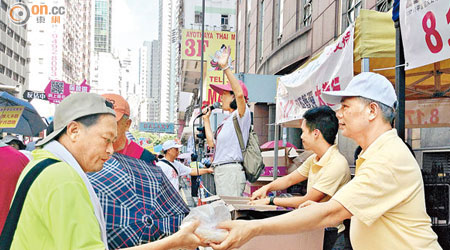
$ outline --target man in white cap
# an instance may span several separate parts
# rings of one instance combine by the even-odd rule
[[[213,173],[213,169],[209,168],[203,169],[193,169],[184,165],[180,162],[176,160],[179,154],[179,149],[183,146],[179,144],[174,140],[169,140],[164,142],[162,147],[165,157],[157,162],[157,165],[160,166],[164,173],[172,184],[176,190],[179,190],[179,177],[182,176],[189,175],[193,176],[197,176],[209,173]]]
[[[33,159],[26,167],[20,175],[13,202],[0,238],[0,249],[108,249],[103,213],[97,197],[85,173],[99,171],[113,153],[113,144],[117,136],[117,125],[112,104],[99,95],[91,93],[77,93],[67,97],[56,107],[54,119],[54,131],[36,145],[44,148],[33,150]],[[194,248],[202,242],[193,234],[196,226],[192,225],[182,229],[177,233],[162,240],[148,244],[142,245],[132,249],[151,249]],[[30,175],[40,171],[34,181],[29,180]],[[24,196],[23,207],[15,205]],[[20,190],[27,185],[31,185],[25,194]]]
[[[324,92],[324,98],[329,103],[341,103],[341,108],[336,112],[342,134],[354,140],[363,148],[356,164],[355,177],[343,187],[326,203],[316,203],[309,201],[301,205],[299,209],[283,215],[262,220],[226,222],[218,226],[229,230],[228,238],[219,245],[214,245],[214,249],[226,249],[237,248],[256,235],[283,234],[333,226],[345,219],[351,218],[350,236],[353,249],[357,250],[400,249],[442,249],[437,242],[437,237],[431,228],[431,221],[426,212],[423,183],[420,168],[404,142],[398,136],[396,130],[390,126],[395,114],[397,99],[393,86],[385,77],[378,74],[365,72],[354,77],[344,91]]]

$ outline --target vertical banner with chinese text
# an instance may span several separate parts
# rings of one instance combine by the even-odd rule
[[[276,111],[276,123],[278,124],[301,119],[305,111],[310,108],[324,105],[333,106],[322,99],[322,91],[336,91],[345,89],[353,76],[353,35],[354,30],[351,25],[334,43],[326,47],[318,58],[310,62],[305,67],[290,74],[279,78],[277,90]]]
[[[210,105],[215,102],[219,101],[219,96],[208,86],[211,84],[224,84],[223,79],[224,78],[223,73],[219,68],[217,64],[218,58],[224,49],[229,46],[231,47],[230,63],[234,66],[236,43],[236,35],[234,32],[216,31],[205,31],[204,38],[204,59],[206,62],[204,70],[205,72],[205,83],[203,87],[203,100]],[[181,51],[183,60],[192,60],[201,61],[201,31],[195,30],[182,30],[182,46]]]

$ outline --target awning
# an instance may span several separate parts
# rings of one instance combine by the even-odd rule
[[[369,65],[369,71],[381,74],[388,78],[395,85],[395,41],[396,37],[394,24],[391,12],[379,12],[371,10],[362,9],[355,23],[354,58],[354,75],[361,73],[362,60]],[[405,82],[406,88],[405,92],[406,100],[428,99],[444,95],[449,96],[450,88],[450,58],[444,61],[405,71]],[[322,52],[319,52],[297,69],[299,70],[305,67],[312,61],[318,58]],[[300,122],[294,121],[282,124],[283,126],[292,127],[299,127]]]

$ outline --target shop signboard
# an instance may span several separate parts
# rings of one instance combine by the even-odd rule
[[[224,84],[224,73],[220,69],[217,62],[221,54],[228,46],[231,47],[231,51],[229,63],[234,66],[236,47],[236,36],[235,32],[217,31],[205,31],[204,36],[204,60],[206,63],[204,69],[205,83],[203,87],[203,100],[207,101],[206,105],[210,105],[215,102],[219,101],[219,96],[208,86],[211,84]],[[197,30],[190,30],[184,29],[182,32],[182,46],[181,51],[183,60],[190,60],[201,61],[201,31]],[[229,80],[225,80],[225,84],[227,84]],[[234,68],[230,67],[232,70],[234,73]]]
[[[172,134],[175,133],[174,128],[174,123],[167,123],[147,122],[140,122],[139,125],[139,131],[142,132],[161,133],[168,133]]]

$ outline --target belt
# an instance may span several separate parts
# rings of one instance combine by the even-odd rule
[[[237,161],[233,162],[219,163],[213,164],[211,165],[213,168],[224,165],[235,164],[242,164],[242,162],[238,162]]]

